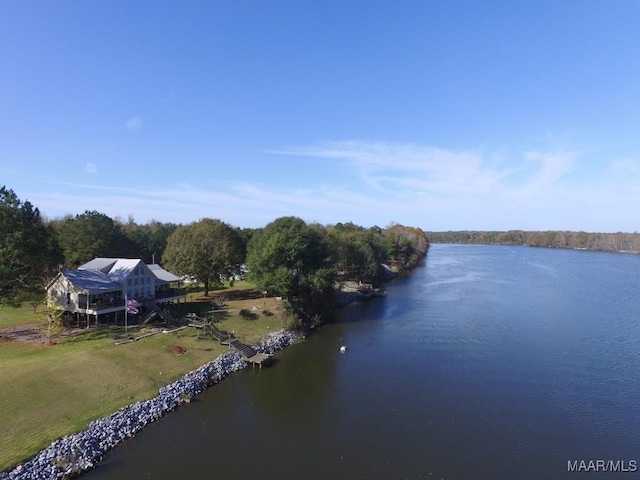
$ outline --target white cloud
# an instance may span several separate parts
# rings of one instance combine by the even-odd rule
[[[578,156],[577,152],[563,151],[549,153],[533,152],[525,153],[525,159],[539,164],[539,168],[535,172],[529,179],[526,188],[532,190],[534,190],[548,187],[556,183],[562,178],[575,169],[575,161]]]
[[[382,196],[388,211],[396,212],[396,219],[424,217],[426,223],[436,222],[434,229],[506,229],[515,228],[538,229],[589,229],[583,222],[605,222],[605,219],[591,218],[584,211],[594,205],[606,217],[607,206],[615,209],[621,197],[632,199],[638,196],[630,182],[622,188],[601,183],[602,173],[609,168],[603,161],[588,158],[571,149],[557,147],[548,151],[540,150],[506,154],[504,151],[496,153],[477,150],[450,150],[420,145],[349,141],[345,142],[327,142],[308,146],[289,148],[275,153],[324,159],[340,164],[359,179],[357,188],[363,196],[371,198]],[[630,170],[630,161],[616,165]]]
[[[98,173],[98,169],[96,164],[92,162],[86,162],[85,167],[85,172],[93,174]]]
[[[126,218],[131,212],[140,223],[151,219],[187,223],[206,217],[218,218],[238,226],[262,226],[280,216],[293,215],[323,224],[350,221],[366,226],[376,225],[383,226],[392,221],[417,226],[427,230],[470,229],[487,230],[526,229],[531,230],[562,229],[599,231],[636,230],[634,208],[640,205],[640,170],[634,173],[634,162],[596,160],[567,149],[547,152],[542,150],[496,155],[479,151],[452,151],[424,146],[358,142],[335,142],[328,144],[288,149],[277,153],[326,160],[332,175],[323,176],[322,181],[307,174],[304,169],[292,170],[285,183],[274,184],[248,177],[236,182],[217,179],[214,185],[207,185],[204,176],[189,183],[155,183],[156,187],[116,187],[93,185],[66,185],[56,193],[28,192],[30,200],[49,216],[95,209],[113,217]]]
[[[504,164],[498,160],[489,160],[481,151],[451,151],[435,147],[406,144],[388,144],[376,142],[330,142],[307,147],[298,147],[276,152],[291,155],[315,157],[341,161],[350,168],[354,169],[365,183],[383,192],[401,195],[419,194],[468,195],[488,194],[496,190],[508,176],[517,171],[516,167]]]
[[[139,130],[142,126],[142,121],[140,115],[136,115],[130,119],[126,122],[126,128],[130,131],[135,131]]]

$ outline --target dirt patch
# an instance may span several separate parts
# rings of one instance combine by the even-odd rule
[[[187,353],[187,350],[182,347],[178,345],[174,345],[171,347],[171,351],[176,355],[183,355]]]
[[[17,326],[0,329],[0,342],[12,341],[16,341],[33,344],[47,344],[50,342],[42,328],[42,323],[33,323],[31,324],[25,324]],[[73,329],[66,329],[58,335],[52,336],[52,341],[61,338],[65,338],[73,335],[82,329],[71,328]]]

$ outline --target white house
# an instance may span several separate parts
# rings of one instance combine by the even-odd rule
[[[49,304],[54,305],[59,309],[76,315],[79,322],[81,317],[86,317],[87,323],[95,316],[96,325],[101,317],[105,321],[116,321],[120,318],[124,318],[127,300],[135,300],[149,310],[161,310],[158,304],[186,300],[186,293],[179,287],[181,279],[156,264],[148,265],[139,259],[103,258],[96,258],[76,269],[61,271],[46,287]]]

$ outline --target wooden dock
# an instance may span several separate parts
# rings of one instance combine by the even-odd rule
[[[263,353],[256,352],[252,347],[243,343],[236,339],[234,339],[228,344],[233,348],[241,354],[244,361],[251,364],[254,368],[257,364],[261,368],[263,364],[267,365],[270,363],[272,355]]]
[[[244,357],[243,355],[243,360],[251,364],[254,369],[257,364],[261,369],[264,363],[267,367],[271,363],[272,359],[272,355],[263,353],[257,353],[249,357]]]
[[[250,363],[254,368],[257,364],[261,369],[263,365],[267,366],[271,363],[272,355],[258,352],[251,346],[243,343],[236,339],[233,334],[220,329],[214,326],[212,321],[198,316],[194,314],[188,314],[186,317],[189,326],[201,329],[202,335],[199,334],[198,338],[217,338],[221,344],[226,345],[233,348],[241,354],[243,361]]]

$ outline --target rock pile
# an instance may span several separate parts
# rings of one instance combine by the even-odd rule
[[[132,404],[104,418],[90,423],[86,429],[79,433],[58,439],[31,459],[8,472],[0,473],[0,480],[44,480],[70,478],[76,477],[98,465],[105,453],[123,441],[134,436],[139,431],[208,387],[213,385],[232,373],[244,368],[246,364],[235,350],[231,350],[212,361],[188,373],[184,377],[169,385],[160,388],[158,395],[152,399]],[[282,330],[265,337],[255,349],[263,353],[272,353],[285,347],[292,343],[295,337],[293,333]]]
[[[282,349],[289,345],[295,341],[295,335],[292,331],[282,330],[264,337],[258,345],[254,347],[259,353],[265,353],[270,354]]]

